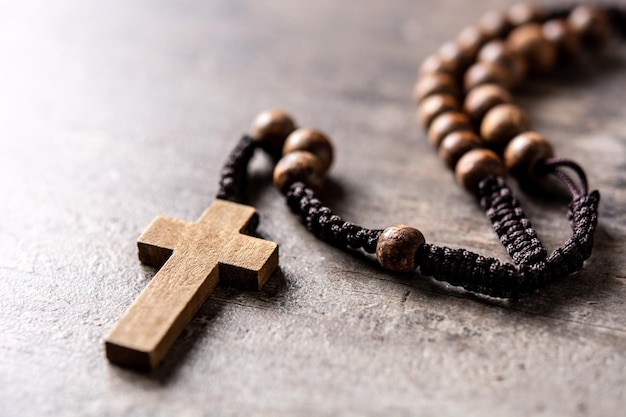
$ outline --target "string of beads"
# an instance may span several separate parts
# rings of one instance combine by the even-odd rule
[[[427,243],[419,229],[399,224],[383,229],[367,229],[343,220],[317,198],[333,160],[333,147],[327,136],[316,129],[298,128],[292,117],[279,109],[262,112],[253,122],[250,136],[245,135],[233,152],[223,170],[218,198],[242,201],[248,163],[256,147],[262,148],[277,159],[274,171],[274,184],[286,197],[288,206],[315,236],[341,249],[361,249],[374,254],[382,267],[398,272],[412,272],[419,268],[421,274],[479,293],[495,297],[516,298],[533,291],[550,281],[580,270],[591,252],[597,219],[598,191],[588,192],[585,172],[573,161],[554,157],[553,148],[543,136],[531,130],[530,121],[523,109],[514,104],[510,91],[529,76],[545,73],[559,61],[568,62],[580,54],[583,46],[596,48],[609,40],[611,32],[626,37],[626,10],[614,7],[598,8],[584,5],[547,11],[523,2],[503,12],[491,12],[424,61],[413,94],[418,106],[417,117],[426,130],[429,142],[436,148],[441,159],[454,171],[457,182],[477,198],[514,263],[509,264],[462,249],[452,249]],[[572,195],[568,215],[573,235],[561,247],[548,254],[504,179],[507,173],[526,183],[537,184],[550,174],[561,180]]]

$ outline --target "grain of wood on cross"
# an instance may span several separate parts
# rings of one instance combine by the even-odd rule
[[[219,282],[247,290],[259,290],[278,265],[278,244],[243,234],[242,233],[255,227],[256,217],[255,208],[222,200],[215,200],[196,223],[159,216],[138,239],[138,250],[140,261],[161,268],[155,276],[110,332],[105,341],[107,358],[113,363],[139,369],[154,369],[161,361],[170,347],[208,296]]]

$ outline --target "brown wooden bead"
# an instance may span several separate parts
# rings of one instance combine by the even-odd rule
[[[525,58],[531,72],[538,73],[544,73],[552,69],[556,61],[556,47],[543,36],[542,25],[535,23],[531,23],[516,28],[510,33],[507,39],[507,43],[513,52],[517,53]]]
[[[392,271],[408,273],[414,271],[417,267],[416,256],[417,252],[425,243],[425,239],[422,233],[417,229],[409,226],[401,225],[396,225],[385,229],[379,237],[376,249],[376,257],[381,266]]]
[[[458,183],[471,193],[477,193],[480,182],[490,176],[505,176],[505,170],[499,157],[494,152],[487,149],[473,149],[463,155],[456,164],[455,175]]]
[[[482,143],[478,135],[471,131],[465,130],[453,132],[445,136],[440,145],[438,152],[440,159],[444,161],[449,168],[454,169],[458,161],[464,154],[473,149],[481,147]]]
[[[287,113],[281,110],[274,109],[265,111],[259,114],[254,120],[251,127],[251,137],[262,144],[260,145],[270,153],[279,156],[283,146],[284,142],[288,135],[296,129],[295,123],[292,117]]]
[[[456,41],[460,48],[463,52],[465,56],[469,57],[470,60],[473,60],[480,49],[489,39],[483,34],[477,25],[476,25],[466,27],[463,31],[462,30],[456,39]]]
[[[451,95],[443,94],[435,94],[424,99],[419,106],[418,111],[418,118],[421,124],[427,130],[434,119],[441,114],[450,111],[459,111],[459,104],[457,99]]]
[[[437,149],[445,136],[452,132],[460,130],[471,130],[472,128],[468,116],[460,112],[448,112],[440,115],[433,120],[428,130],[428,136],[430,144]]]
[[[484,141],[489,147],[497,149],[505,145],[515,136],[522,132],[530,130],[530,121],[524,110],[513,104],[498,104],[487,112],[482,121],[480,129],[481,136]]]
[[[487,84],[494,84],[502,86],[504,88],[508,88],[511,86],[513,78],[511,72],[505,68],[497,64],[482,62],[477,62],[468,68],[464,77],[464,87],[466,92],[480,85]]]
[[[421,75],[415,85],[414,92],[414,98],[416,103],[420,103],[424,98],[434,94],[446,94],[454,96],[458,96],[458,88],[455,80],[451,75],[444,73],[432,73]]]
[[[507,16],[510,23],[514,26],[520,26],[529,23],[542,21],[544,17],[544,12],[535,4],[531,2],[523,2],[512,5],[508,11]]]
[[[536,170],[537,163],[542,160],[553,157],[554,153],[553,149],[549,142],[541,135],[535,132],[525,132],[518,135],[512,139],[505,149],[504,154],[504,165],[511,175],[524,179],[536,180],[539,176]]]
[[[454,75],[456,70],[453,64],[449,61],[444,61],[438,54],[434,54],[425,59],[420,67],[420,75],[442,72],[440,73],[446,73],[450,75]]]
[[[500,86],[492,84],[486,84],[477,87],[469,91],[464,102],[464,112],[468,114],[476,126],[480,126],[484,116],[489,110],[497,105],[505,103],[511,103],[513,99],[510,93]]]
[[[477,60],[483,62],[497,64],[509,70],[511,77],[512,86],[516,85],[523,81],[527,71],[527,64],[523,57],[518,54],[513,52],[503,40],[498,39],[494,39],[483,46],[478,53]]]
[[[479,29],[487,39],[504,38],[512,28],[507,16],[504,12],[498,10],[494,10],[483,15],[478,24]]]
[[[438,52],[439,57],[446,65],[454,69],[452,75],[456,77],[460,76],[467,66],[472,58],[468,51],[463,49],[456,41],[449,41],[441,46]]]
[[[283,149],[283,155],[297,151],[307,151],[319,157],[324,167],[324,170],[327,171],[331,165],[333,160],[333,147],[327,136],[318,130],[306,128],[300,128],[291,133],[286,140]]]
[[[577,36],[564,19],[554,19],[544,23],[542,29],[544,37],[555,46],[558,56],[564,59],[569,60],[577,57],[580,53],[581,48],[578,36]]]
[[[572,30],[579,38],[583,43],[591,45],[600,45],[606,43],[610,37],[610,27],[606,15],[602,10],[590,5],[579,5],[572,10],[567,21]]]
[[[320,191],[325,181],[325,172],[323,164],[320,158],[310,152],[304,151],[296,151],[284,155],[278,162],[275,167],[273,175],[273,180],[274,184],[282,193],[286,193],[290,185],[296,182],[300,181],[304,183],[315,191]]]

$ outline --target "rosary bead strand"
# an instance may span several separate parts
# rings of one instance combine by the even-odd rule
[[[429,142],[438,150],[439,156],[455,173],[458,182],[477,197],[498,236],[515,264],[510,264],[465,250],[440,247],[427,242],[420,231],[412,226],[398,225],[382,229],[367,229],[344,220],[323,204],[316,195],[333,160],[332,146],[327,136],[313,129],[297,129],[292,117],[281,111],[270,111],[258,116],[253,124],[251,137],[244,136],[224,167],[219,196],[243,195],[242,189],[245,185],[245,169],[255,148],[260,146],[278,160],[274,173],[274,184],[286,197],[288,205],[310,232],[332,245],[344,249],[360,249],[374,254],[382,267],[397,272],[411,272],[418,269],[422,275],[489,296],[515,299],[551,281],[580,270],[591,253],[595,228],[597,224],[598,191],[588,192],[585,172],[573,161],[555,157],[553,148],[543,136],[533,131],[525,111],[514,104],[510,91],[528,75],[540,74],[552,68],[558,60],[574,59],[584,45],[601,45],[607,41],[609,28],[626,38],[626,12],[619,8],[600,9],[590,6],[545,10],[529,4],[519,4],[505,12],[497,11],[486,14],[476,25],[467,27],[453,42],[449,42],[422,64],[413,95],[418,107],[417,116],[427,132]],[[522,208],[505,181],[506,171],[521,181],[539,182],[548,174],[554,175],[566,185],[572,196],[568,213],[572,235],[563,245],[548,255]]]

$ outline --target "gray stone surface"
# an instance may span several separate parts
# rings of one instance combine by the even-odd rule
[[[493,1],[388,2],[194,1],[56,1],[3,3],[0,9],[0,278],[0,416],[82,415],[192,416],[211,415],[279,416],[312,415],[617,416],[626,410],[625,206],[626,113],[623,97],[626,70],[624,48],[529,84],[515,97],[528,110],[536,128],[552,139],[558,154],[579,160],[603,196],[595,252],[583,271],[516,303],[480,299],[418,275],[394,276],[378,269],[370,258],[337,251],[307,234],[269,183],[271,163],[259,155],[254,161],[250,200],[261,214],[260,234],[280,244],[280,269],[259,294],[218,288],[177,342],[162,367],[144,375],[110,365],[104,357],[103,337],[155,273],[137,261],[135,239],[158,213],[192,221],[207,207],[216,191],[219,167],[234,143],[261,109],[281,106],[294,114],[300,125],[320,128],[334,139],[338,155],[324,199],[345,218],[373,228],[402,223],[420,226],[429,241],[504,258],[505,254],[476,203],[459,188],[431,150],[415,122],[410,94],[419,62],[487,10],[500,5]],[[569,236],[563,204],[519,194],[546,245],[552,249]]]

